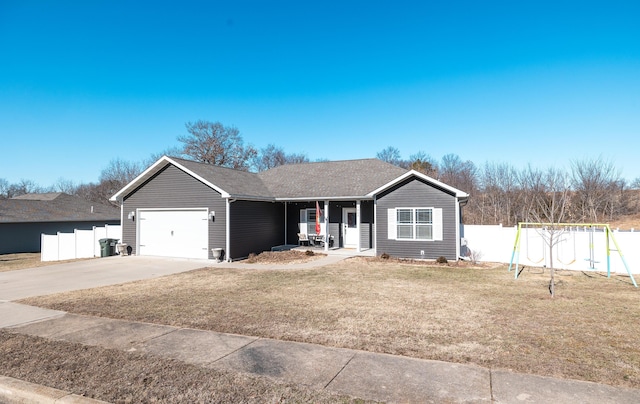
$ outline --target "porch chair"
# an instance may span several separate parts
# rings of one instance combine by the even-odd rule
[[[310,241],[306,234],[302,233],[298,233],[299,245],[300,246],[302,246],[306,244],[308,246],[310,245]]]
[[[320,240],[322,248],[323,247],[325,246],[325,242],[326,242],[330,243],[328,244],[329,248],[332,248],[334,245],[334,237],[331,235],[327,234],[326,236],[322,236],[321,240]]]

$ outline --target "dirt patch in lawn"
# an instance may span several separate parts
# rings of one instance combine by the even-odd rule
[[[175,360],[157,358],[138,353],[91,347],[69,342],[52,341],[37,337],[21,335],[0,331],[0,374],[113,403],[236,403],[249,402],[272,403],[289,403],[312,402],[316,403],[355,402],[349,398],[254,376],[202,368]]]
[[[258,264],[296,264],[308,262],[316,260],[326,256],[326,254],[316,252],[312,250],[307,250],[303,251],[299,250],[289,250],[283,251],[272,252],[268,251],[257,254],[250,254],[246,260],[242,261],[243,263]]]
[[[305,342],[420,358],[475,364],[527,373],[576,379],[640,388],[640,346],[636,342],[640,331],[639,292],[627,277],[617,276],[608,279],[600,274],[558,271],[557,299],[550,299],[548,292],[549,273],[541,268],[525,269],[518,280],[505,266],[481,268],[453,264],[432,266],[421,263],[384,260],[377,258],[351,258],[334,265],[308,270],[275,270],[208,268],[161,278],[102,288],[28,299],[25,303],[76,313],[279,339]]]

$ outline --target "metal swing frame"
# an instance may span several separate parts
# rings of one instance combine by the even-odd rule
[[[607,278],[611,277],[610,259],[611,253],[611,240],[615,247],[614,251],[617,251],[627,272],[635,287],[639,288],[627,264],[623,254],[608,224],[598,224],[590,223],[586,224],[574,223],[545,223],[523,222],[519,222],[517,228],[516,236],[508,271],[511,272],[515,258],[515,279],[517,279],[519,274],[518,270],[519,266],[520,248],[522,229],[524,225],[526,230],[531,226],[541,227],[546,226],[563,227],[561,226],[569,227],[573,226],[578,227],[590,227],[592,231],[597,227],[603,227],[605,231],[605,243],[607,262]],[[590,261],[593,266],[593,250],[594,252],[593,238],[590,238]]]

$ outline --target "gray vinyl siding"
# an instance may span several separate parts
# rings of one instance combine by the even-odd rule
[[[372,231],[374,223],[374,218],[373,201],[367,201],[361,201],[361,206],[360,211],[361,215],[360,232],[360,241],[362,249],[367,249],[372,248],[373,242],[373,236]]]
[[[427,259],[434,259],[443,256],[450,260],[456,260],[456,248],[458,241],[456,235],[456,217],[455,210],[457,205],[455,196],[421,181],[414,178],[399,184],[377,196],[376,218],[377,254],[387,253],[392,256],[404,258]],[[427,207],[442,208],[443,232],[443,241],[427,241],[389,240],[387,227],[388,221],[387,210],[398,207]],[[420,255],[421,250],[426,251],[424,256]]]
[[[215,211],[215,219],[209,222],[209,229],[208,233],[209,239],[208,253],[210,260],[212,257],[211,248],[226,248],[226,202],[218,192],[172,165],[169,165],[124,198],[123,207],[124,217],[122,225],[123,242],[133,247],[132,253],[136,255],[136,223],[127,218],[129,212],[139,209],[168,209],[207,208],[211,211]]]
[[[271,247],[284,244],[284,204],[271,202],[249,201],[238,200],[230,204],[230,255],[231,259],[238,259],[246,257],[252,253],[258,254],[264,251],[270,251]]]
[[[59,232],[64,233],[72,233],[76,230],[91,230],[95,227],[103,227],[107,224],[112,225],[117,225],[121,223],[117,221],[85,222],[48,222],[4,223],[0,224],[0,254],[19,253],[41,252],[41,234],[47,234],[54,235]]]

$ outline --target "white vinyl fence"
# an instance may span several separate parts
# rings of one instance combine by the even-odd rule
[[[104,238],[121,239],[122,235],[121,225],[106,225],[103,227],[95,227],[91,230],[76,230],[72,233],[63,233],[59,232],[54,235],[41,234],[41,261],[55,261],[82,258],[89,258],[101,256],[99,240]]]
[[[553,248],[554,267],[563,269],[607,271],[606,240],[605,232],[601,228],[593,233],[588,229],[573,229],[560,235],[560,242]],[[115,226],[96,227],[92,230],[76,230],[72,233],[59,233],[55,235],[42,234],[42,261],[51,261],[81,258],[100,257],[99,240],[103,238],[121,239],[122,233],[120,224]],[[463,225],[462,236],[467,248],[476,254],[478,261],[510,263],[513,253],[517,227],[509,227],[486,225]],[[610,272],[627,273],[619,252],[623,252],[629,270],[635,274],[640,273],[640,232],[613,230],[613,234],[620,250],[618,252],[614,243],[610,241]],[[533,229],[523,229],[521,230],[520,251],[514,257],[514,266],[519,256],[519,265],[532,266],[549,266],[549,251],[540,233]]]
[[[589,228],[578,228],[574,227],[562,233],[558,242],[553,249],[553,263],[555,268],[575,270],[607,271],[606,233],[602,227],[593,231]],[[479,257],[478,261],[509,263],[513,255],[516,236],[517,227],[510,227],[479,225],[463,225],[462,236],[466,241],[468,249],[475,252]],[[631,273],[640,273],[640,232],[628,231],[617,231],[613,228],[611,233],[618,245],[619,251],[610,237],[610,272],[627,273],[623,260],[620,255],[621,252]],[[549,248],[546,244],[539,230],[523,227],[521,231],[519,255],[516,251],[513,261],[514,265],[519,256],[519,264],[527,266],[549,267]]]

